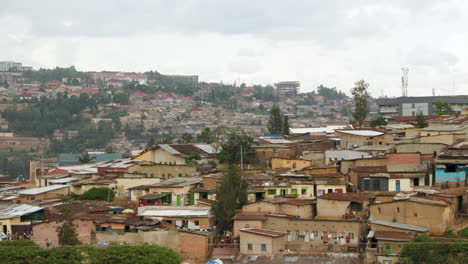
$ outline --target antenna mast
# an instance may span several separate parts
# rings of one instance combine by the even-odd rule
[[[403,74],[401,79],[402,85],[402,95],[403,97],[407,97],[408,95],[408,76],[409,68],[403,66],[402,71]]]

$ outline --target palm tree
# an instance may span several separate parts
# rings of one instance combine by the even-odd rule
[[[78,158],[80,163],[89,163],[95,159],[97,158],[94,156],[91,157],[88,152],[86,152],[84,153]]]

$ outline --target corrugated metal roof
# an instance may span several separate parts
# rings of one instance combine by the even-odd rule
[[[415,231],[420,232],[426,232],[431,230],[431,229],[423,227],[405,224],[397,222],[393,222],[382,220],[374,220],[369,222],[371,223],[369,224],[374,224],[392,227],[402,229]]]
[[[193,178],[183,177],[179,177],[177,178],[171,178],[165,181],[154,184],[149,187],[153,188],[170,187],[182,187],[198,183],[202,182],[202,178]]]
[[[385,133],[371,130],[341,130],[337,132],[339,132],[353,135],[360,136],[366,136],[370,137],[379,136],[384,134]]]
[[[23,190],[19,192],[19,194],[24,195],[34,195],[38,194],[55,190],[63,188],[67,188],[71,186],[67,185],[53,185],[51,186],[44,187],[38,188],[32,188]]]
[[[182,154],[178,151],[172,148],[170,145],[166,144],[159,144],[158,146],[165,150],[166,151],[174,155],[179,155]]]
[[[49,183],[58,184],[72,182],[80,180],[82,178],[78,178],[73,177],[69,178],[66,178],[60,179],[49,181]]]
[[[0,219],[9,219],[18,217],[24,215],[30,214],[43,209],[42,207],[35,206],[27,204],[23,204],[21,205],[11,205],[4,207],[0,207]]]
[[[209,217],[211,208],[209,207],[198,207],[190,206],[184,207],[178,206],[180,207],[166,206],[146,206],[144,207],[140,207],[138,216],[157,217]]]
[[[348,125],[331,125],[333,126],[320,127],[300,128],[290,128],[290,133],[292,134],[296,134],[315,133],[332,133],[337,129],[341,129],[352,128],[352,126]]]
[[[216,149],[212,146],[207,144],[194,144],[194,146],[202,150],[208,154],[214,154],[216,153]]]

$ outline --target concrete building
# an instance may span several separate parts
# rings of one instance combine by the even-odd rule
[[[336,136],[340,138],[340,148],[345,149],[355,148],[357,147],[375,145],[387,145],[393,138],[393,136],[388,134],[388,135],[382,132],[371,130],[338,130],[335,132]]]
[[[435,174],[435,185],[441,185],[443,184],[451,186],[464,186],[467,184],[468,166],[468,140],[464,140],[452,145],[438,155],[435,161],[436,165]]]
[[[284,95],[285,94],[297,94],[299,91],[300,83],[296,81],[283,81],[274,84],[277,93],[280,94]]]
[[[240,250],[241,254],[254,255],[276,255],[285,249],[286,233],[272,230],[253,228],[245,228],[240,230]]]
[[[379,114],[383,116],[415,116],[419,113],[422,113],[424,115],[434,115],[434,110],[433,101],[446,101],[453,107],[454,111],[460,113],[462,109],[468,107],[468,96],[462,95],[460,96],[437,96],[415,97],[405,97],[391,98],[377,99],[376,102],[379,108]]]
[[[368,213],[368,205],[373,202],[373,196],[368,194],[350,193],[328,193],[321,196],[317,197],[317,219],[367,219]]]

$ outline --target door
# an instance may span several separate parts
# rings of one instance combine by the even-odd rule
[[[181,196],[179,195],[177,195],[177,206],[181,206]]]
[[[195,194],[191,193],[189,195],[189,203],[190,205],[194,205],[195,203],[194,195]]]
[[[401,191],[400,182],[400,180],[396,180],[396,187],[395,188],[397,192]]]
[[[343,189],[336,189],[336,193],[343,193]]]
[[[385,244],[385,250],[384,251],[385,255],[390,255],[391,253],[391,248],[390,244]]]

